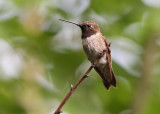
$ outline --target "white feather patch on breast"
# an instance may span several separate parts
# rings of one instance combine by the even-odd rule
[[[100,53],[104,51],[102,50],[106,49],[106,46],[103,37],[102,39],[102,34],[100,32],[96,33],[96,34],[91,36],[84,39],[82,39],[82,43],[85,48],[87,49],[85,50],[87,55],[91,60],[95,60],[99,54]]]
[[[101,37],[101,33],[96,33],[96,34],[91,36],[84,39],[82,39],[82,43],[83,45],[87,45],[91,48],[95,49],[99,48],[102,44],[103,43],[105,42],[101,40],[103,39],[99,37]]]
[[[88,49],[89,50],[93,50],[91,51],[95,53],[95,54],[99,53],[105,49],[106,48],[105,43],[102,37],[102,34],[100,33],[96,33],[96,34],[91,36],[84,39],[82,39],[82,42],[83,46],[87,47]]]
[[[106,54],[104,54],[103,57],[101,57],[100,61],[99,59],[99,64],[106,64],[107,60],[106,58]]]

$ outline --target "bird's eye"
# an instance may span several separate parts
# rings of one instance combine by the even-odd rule
[[[88,23],[87,27],[90,28],[93,26],[89,24]]]

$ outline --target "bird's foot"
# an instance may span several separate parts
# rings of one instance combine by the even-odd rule
[[[103,58],[103,56],[107,50],[106,49],[104,50],[100,53],[99,52],[99,57],[96,59],[100,59],[102,56]]]
[[[91,64],[92,67],[95,67],[95,62],[92,61]]]

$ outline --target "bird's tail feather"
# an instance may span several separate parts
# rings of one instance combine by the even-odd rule
[[[116,80],[115,75],[112,69],[112,79],[109,83],[108,81],[103,79],[103,83],[107,90],[109,90],[109,89],[111,85],[115,87],[116,87]]]
[[[106,89],[109,90],[110,86],[110,83],[104,80],[103,79],[103,83]]]
[[[112,69],[112,79],[110,83],[112,85],[115,87],[118,86],[116,84],[116,80],[115,75]]]
[[[116,80],[115,75],[112,68],[112,76],[110,77],[112,77],[110,82],[105,79],[105,78],[98,68],[95,67],[95,69],[101,78],[102,78],[103,82],[104,85],[107,90],[109,90],[109,89],[111,85],[115,87],[116,87]]]

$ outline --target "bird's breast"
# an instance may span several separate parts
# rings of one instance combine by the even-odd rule
[[[103,37],[102,39],[102,34],[101,33],[97,33],[89,37],[82,39],[82,42],[84,50],[90,61],[94,61],[99,55],[99,54],[103,52],[104,49],[105,51],[106,47]]]

